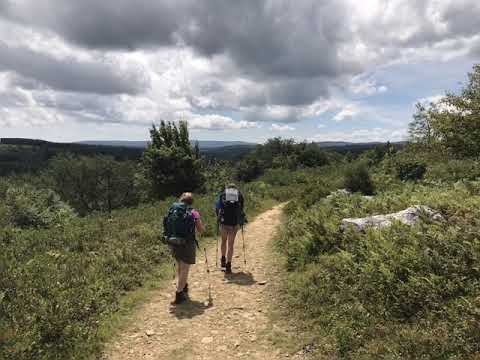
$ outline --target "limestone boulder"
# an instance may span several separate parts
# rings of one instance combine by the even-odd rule
[[[398,221],[404,224],[412,226],[420,220],[423,215],[435,221],[442,221],[443,217],[439,213],[424,205],[416,205],[395,213],[383,215],[378,215],[361,218],[346,218],[341,221],[340,229],[343,231],[349,227],[353,227],[356,231],[365,231],[366,228],[372,228],[376,229],[391,226],[393,222]]]

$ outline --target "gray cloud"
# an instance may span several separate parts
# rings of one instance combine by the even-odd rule
[[[183,43],[204,55],[228,54],[242,71],[257,76],[309,77],[322,76],[333,76],[353,69],[352,65],[344,62],[338,56],[338,45],[347,40],[349,33],[348,25],[341,20],[346,10],[339,1],[329,0],[318,2],[302,0],[291,2],[287,1],[265,2],[250,0],[230,2],[219,0],[208,1],[176,0],[157,1],[141,0],[133,2],[129,0],[89,0],[77,1],[55,0],[34,0],[18,4],[10,3],[10,8],[3,12],[10,19],[51,29],[67,40],[85,47],[122,50],[153,46],[171,46]]]
[[[132,50],[139,50],[138,57],[145,59],[159,49],[184,47],[193,52],[196,60],[209,60],[205,63],[192,65],[190,71],[195,72],[190,89],[177,78],[181,70],[162,78],[163,67],[177,67],[166,61],[154,70],[153,82],[157,76],[171,87],[171,92],[153,91],[158,100],[166,94],[168,98],[164,103],[210,112],[235,111],[244,113],[246,120],[296,122],[305,117],[302,109],[321,99],[329,98],[332,86],[346,87],[353,75],[402,59],[402,55],[416,54],[418,50],[433,49],[431,54],[455,53],[456,47],[465,48],[470,38],[479,33],[480,6],[477,0],[442,1],[432,0],[379,1],[379,9],[375,9],[375,2],[367,3],[373,8],[365,10],[365,4],[357,8],[352,0],[248,0],[236,1],[214,0],[205,1],[191,0],[0,0],[0,17],[46,34],[55,33],[74,46],[71,53],[80,48],[121,56]],[[19,86],[29,89],[45,86],[62,91],[103,94],[139,94],[148,86],[150,82],[141,71],[119,73],[112,64],[82,61],[75,58],[61,60],[53,56],[0,44],[0,71],[13,71],[19,75],[16,81]],[[62,106],[64,112],[80,114],[87,113],[86,119],[122,119],[124,107],[111,105],[117,100],[101,97],[101,99],[83,99],[80,103],[70,99],[64,104],[52,103],[51,107]],[[282,106],[290,110],[277,112],[263,109]],[[478,55],[480,48],[470,45],[472,57]],[[210,118],[212,124],[221,120]]]
[[[69,58],[61,60],[46,54],[35,52],[29,49],[9,46],[0,42],[0,71],[12,71],[24,77],[34,79],[52,88],[64,91],[81,92],[87,92],[101,94],[127,93],[132,94],[143,92],[148,85],[148,79],[143,76],[141,72],[133,71],[129,73],[116,71],[113,66],[102,63],[83,61],[78,60],[74,58]]]

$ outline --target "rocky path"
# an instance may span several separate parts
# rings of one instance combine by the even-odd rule
[[[232,275],[227,276],[215,267],[215,245],[208,247],[207,252],[210,263],[211,301],[208,301],[208,282],[203,251],[197,255],[197,265],[193,266],[189,280],[190,292],[190,302],[172,308],[169,304],[175,291],[173,283],[169,288],[154,292],[150,301],[138,310],[129,326],[112,344],[108,345],[105,358],[111,360],[142,359],[196,359],[260,359],[264,360],[289,358],[275,349],[268,339],[269,322],[266,312],[270,302],[268,289],[270,285],[267,258],[269,254],[268,244],[274,235],[280,222],[281,206],[277,206],[257,216],[246,228],[245,235],[247,266],[244,266],[241,233],[237,235]]]

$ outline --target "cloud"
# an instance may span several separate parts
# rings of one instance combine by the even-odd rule
[[[3,91],[2,112],[27,113],[17,118],[35,117],[34,108],[53,114],[63,121],[146,125],[161,118],[174,119],[186,114],[195,120],[191,125],[208,130],[250,128],[264,122],[293,124],[334,111],[333,120],[391,121],[366,103],[365,98],[381,94],[394,96],[396,90],[392,84],[378,80],[378,74],[393,65],[416,63],[427,60],[433,63],[454,59],[477,59],[480,52],[480,32],[477,25],[480,17],[480,3],[475,0],[424,0],[364,0],[339,0],[257,1],[131,0],[0,0],[0,71],[10,77]],[[38,104],[21,108],[12,103],[18,88],[30,94]],[[39,114],[37,119],[54,119],[51,115]],[[236,121],[224,114],[235,114]]]
[[[407,135],[405,129],[397,129],[374,128],[372,129],[355,129],[348,131],[340,131],[326,132],[318,134],[308,140],[318,142],[323,141],[334,141],[357,142],[384,142],[389,141],[393,142],[406,140]]]
[[[333,118],[334,121],[342,121],[346,119],[350,119],[355,117],[363,112],[363,110],[359,105],[355,104],[348,104],[342,108]]]
[[[295,129],[295,128],[289,125],[273,124],[272,123],[270,130],[273,131],[283,132],[288,131],[294,131]]]
[[[245,121],[235,121],[229,117],[218,115],[213,114],[205,115],[192,115],[193,116],[185,118],[187,121],[191,129],[206,130],[213,130],[217,131],[222,130],[232,130],[249,129],[258,127],[257,123],[253,122]]]
[[[350,85],[350,90],[355,94],[365,95],[370,96],[378,94],[384,93],[388,91],[388,87],[384,85],[378,85],[376,80],[370,77],[366,78],[363,76],[359,76],[353,78]]]
[[[36,52],[26,48],[13,47],[0,42],[0,71],[12,71],[24,78],[34,80],[51,88],[63,91],[81,92],[101,94],[110,94],[123,93],[134,94],[142,92],[149,86],[148,79],[139,71],[117,71],[113,65],[109,65],[99,62],[79,60],[73,57],[62,59],[58,59],[48,54]]]

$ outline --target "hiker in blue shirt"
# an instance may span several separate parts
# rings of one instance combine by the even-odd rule
[[[244,200],[243,196],[236,186],[235,184],[230,184],[219,194],[215,205],[218,224],[219,224],[222,241],[221,242],[221,266],[225,271],[226,274],[232,274],[232,266],[231,264],[233,256],[235,240],[239,227],[243,225],[245,221],[244,208]]]

